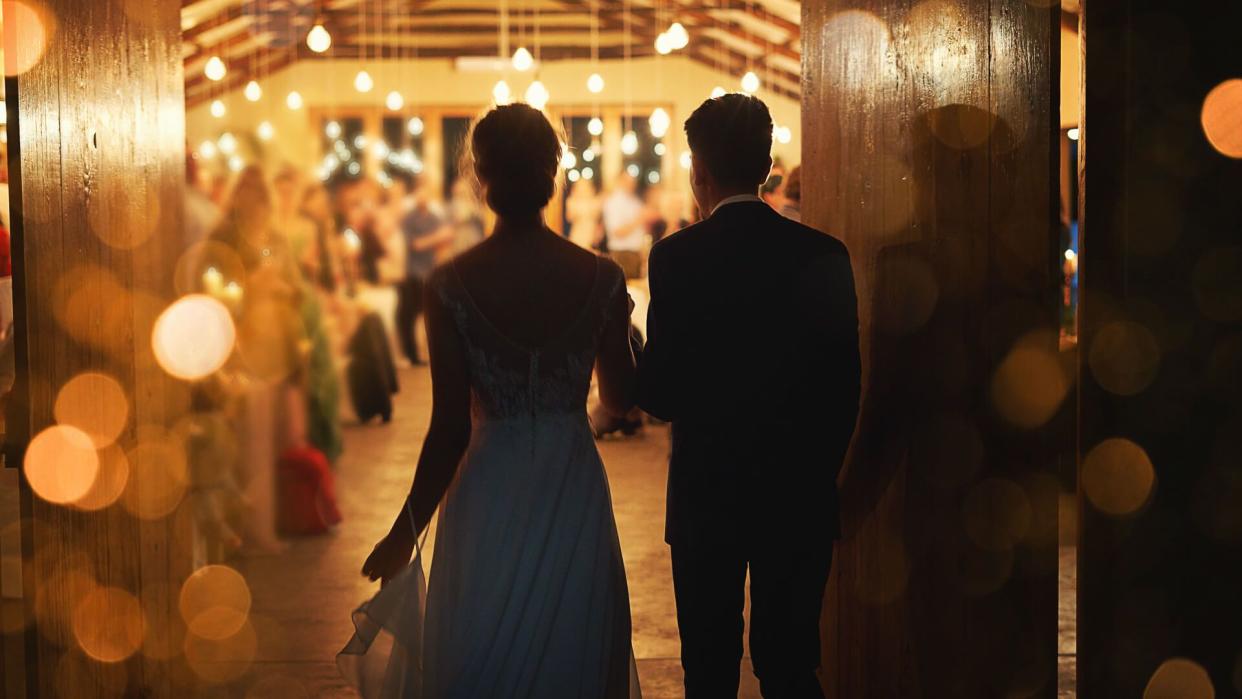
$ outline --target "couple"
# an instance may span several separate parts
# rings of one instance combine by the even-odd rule
[[[772,120],[761,100],[735,93],[707,101],[686,121],[694,194],[706,219],[658,243],[650,257],[651,303],[646,347],[637,361],[629,343],[629,301],[621,269],[545,229],[540,215],[554,193],[561,144],[543,114],[522,104],[494,108],[476,125],[469,145],[476,173],[499,220],[493,236],[432,274],[427,314],[434,402],[431,424],[406,505],[363,566],[363,573],[388,583],[353,615],[357,632],[338,660],[364,696],[442,698],[622,699],[640,696],[632,653],[628,590],[605,474],[584,410],[594,368],[605,407],[622,415],[635,403],[673,426],[666,537],[671,549],[687,698],[736,697],[742,646],[745,577],[751,572],[751,655],[765,697],[819,697],[819,615],[837,527],[835,478],[853,429],[859,389],[856,305],[848,254],[837,240],[783,218],[755,196],[770,167]],[[425,595],[421,564],[408,562],[438,505],[440,512],[430,586]]]

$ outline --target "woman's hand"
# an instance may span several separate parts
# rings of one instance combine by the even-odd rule
[[[363,576],[368,577],[371,581],[380,580],[382,584],[386,584],[408,566],[413,549],[412,538],[390,534],[377,543],[364,563],[361,571]]]

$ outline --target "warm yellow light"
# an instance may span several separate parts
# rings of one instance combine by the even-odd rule
[[[17,42],[6,42],[4,61],[5,75],[16,76],[23,74],[39,63],[44,55],[48,41],[55,28],[55,17],[38,3],[16,1],[2,3],[6,33],[11,27]]]
[[[741,89],[748,94],[752,94],[760,90],[761,82],[757,74],[752,71],[748,71],[741,79]]]
[[[714,99],[721,97],[728,93],[726,91],[723,87],[717,86],[712,89],[710,93],[710,97]]]
[[[512,65],[514,69],[520,72],[524,72],[530,69],[533,65],[533,55],[524,47],[519,47],[514,53],[512,57]]]
[[[309,30],[306,39],[307,48],[316,53],[324,53],[331,47],[332,39],[330,34],[320,21]]]
[[[187,380],[202,379],[218,370],[227,360],[233,349],[236,333],[230,312],[220,302],[207,295],[191,294],[176,301],[163,311],[157,319],[152,332],[152,342],[156,360],[165,371],[175,377]]]
[[[262,89],[258,82],[254,80],[248,82],[243,91],[244,96],[248,101],[256,102],[262,97]]]
[[[226,108],[224,104],[221,100],[217,99],[210,104],[210,112],[213,117],[218,118],[222,118],[226,112]]]
[[[603,133],[604,127],[602,120],[598,117],[592,117],[588,123],[588,132],[594,136],[598,136]]]
[[[356,75],[354,81],[354,86],[357,91],[361,93],[368,93],[374,88],[374,80],[366,70],[360,70]]]
[[[259,138],[264,141],[270,141],[274,136],[274,128],[270,121],[264,120],[257,126],[256,133]]]
[[[145,435],[140,425],[140,444],[125,455],[129,463],[130,477],[120,502],[129,513],[146,521],[162,519],[175,511],[182,501],[188,486],[188,465],[184,439],[180,436],[170,432],[159,433],[160,429],[147,426]]]
[[[689,42],[689,36],[685,27],[679,22],[673,22],[666,32],[672,49],[677,50],[685,48]]]
[[[204,158],[210,159],[215,157],[217,153],[217,148],[214,142],[206,140],[199,145],[199,155]]]
[[[773,130],[773,136],[776,141],[781,144],[789,144],[792,139],[792,132],[790,127],[777,125]]]
[[[663,108],[657,107],[650,116],[648,122],[650,130],[652,136],[658,139],[663,138],[666,134],[671,124],[671,120],[669,114]]]
[[[127,455],[118,445],[114,444],[98,452],[99,470],[90,490],[80,498],[72,503],[75,508],[90,511],[100,510],[113,504],[119,499],[128,484],[129,474],[129,463]]]
[[[218,56],[212,56],[204,66],[204,73],[207,78],[213,81],[220,81],[227,75],[227,67],[223,60]]]
[[[496,105],[500,106],[508,104],[511,100],[511,90],[507,82],[502,79],[495,84],[492,90],[493,99]]]
[[[416,116],[410,118],[407,124],[407,129],[410,134],[414,136],[418,136],[422,134],[424,130],[424,122],[420,117]]]
[[[1231,158],[1242,158],[1242,99],[1242,78],[1234,78],[1221,83],[1211,90],[1205,98],[1201,112],[1201,125],[1210,144],[1221,154]]]
[[[637,134],[633,131],[627,131],[623,136],[620,143],[620,148],[623,154],[628,155],[632,155],[637,152],[638,145]]]
[[[219,137],[217,145],[221,153],[227,155],[231,155],[236,152],[237,142],[235,136],[229,132],[225,132]]]
[[[288,92],[286,99],[286,104],[289,109],[294,110],[298,110],[302,108],[303,104],[303,99],[299,92],[295,91]]]
[[[536,109],[542,110],[546,106],[550,96],[548,90],[540,80],[535,80],[529,86],[525,94],[525,99],[528,104]]]
[[[99,470],[99,460],[93,441],[87,433],[75,427],[64,425],[58,425],[46,429],[35,436],[28,445],[23,463],[27,481],[34,493],[46,501],[56,504],[71,504],[86,495],[93,485]]]
[[[1080,132],[1078,127],[1074,127],[1067,130],[1067,136],[1070,140],[1077,141],[1079,138]]]
[[[592,73],[587,80],[587,88],[592,93],[601,93],[605,87],[605,83],[603,77],[598,73]]]
[[[577,159],[575,155],[568,147],[563,144],[562,147],[562,156],[560,162],[562,168],[568,170],[569,170],[575,167],[577,163]]]
[[[243,159],[238,155],[229,156],[228,163],[228,167],[231,172],[239,172],[244,169],[245,163]]]
[[[224,565],[208,565],[197,570],[183,583],[179,597],[179,609],[190,633],[203,638],[213,640],[225,639],[237,633],[248,619],[252,601],[251,593],[245,580],[236,570]]]
[[[397,111],[403,108],[404,104],[404,99],[399,91],[393,90],[388,93],[386,97],[385,104],[388,109],[392,111]]]
[[[1091,449],[1083,459],[1080,478],[1081,487],[1088,500],[1096,509],[1113,516],[1126,516],[1134,513],[1149,501],[1155,482],[1155,473],[1153,465],[1144,449],[1132,441],[1122,438],[1111,438],[1103,441]]]
[[[654,46],[657,52],[662,55],[668,55],[673,49],[672,41],[666,32],[658,35],[654,43]]]

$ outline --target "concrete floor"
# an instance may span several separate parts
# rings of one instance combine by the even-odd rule
[[[338,495],[345,522],[330,536],[293,540],[281,555],[245,559],[237,564],[250,582],[253,597],[252,616],[259,642],[256,661],[239,688],[248,687],[247,696],[289,696],[352,697],[356,694],[339,679],[334,658],[351,633],[350,612],[377,589],[357,573],[370,548],[387,530],[407,492],[429,418],[430,379],[426,369],[404,369],[392,424],[347,427],[346,451],[337,471]],[[605,440],[600,447],[609,475],[631,598],[634,647],[644,699],[675,699],[682,696],[679,653],[668,549],[662,538],[668,430],[648,427],[641,436],[624,440]],[[746,662],[740,699],[759,699],[758,688]]]

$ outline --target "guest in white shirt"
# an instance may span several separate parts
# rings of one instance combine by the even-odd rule
[[[603,203],[602,212],[606,243],[609,254],[622,268],[627,278],[638,278],[642,276],[642,259],[649,242],[644,202],[636,195],[637,180],[627,173],[622,173]]]

